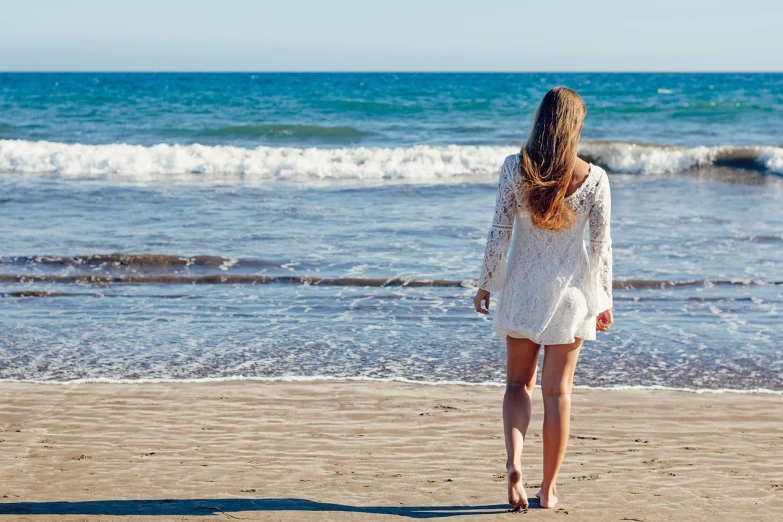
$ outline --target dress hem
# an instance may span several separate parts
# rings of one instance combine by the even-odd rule
[[[503,339],[507,337],[528,339],[540,345],[571,344],[575,343],[577,337],[585,341],[592,341],[596,340],[596,336],[595,332],[588,332],[585,336],[576,335],[581,332],[576,332],[570,339],[553,341],[544,338],[539,335],[530,335],[520,331],[507,328],[500,327],[495,329],[497,336]]]

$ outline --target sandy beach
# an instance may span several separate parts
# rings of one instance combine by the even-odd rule
[[[0,383],[0,520],[103,520],[115,515],[122,519],[193,520],[206,516],[259,520],[382,520],[398,518],[464,518],[477,521],[520,516],[582,520],[779,520],[783,515],[783,409],[780,395],[756,394],[577,390],[571,441],[559,481],[560,507],[552,511],[534,508],[518,515],[506,513],[504,453],[500,415],[502,388],[449,385],[430,386],[388,382],[245,382],[47,385]],[[542,410],[539,395],[523,461],[529,495],[535,494],[540,478],[540,427]]]

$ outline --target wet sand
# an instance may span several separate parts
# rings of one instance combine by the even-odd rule
[[[480,521],[522,516],[544,519],[599,520],[783,520],[783,396],[766,394],[701,394],[652,390],[576,391],[574,398],[572,436],[557,488],[561,502],[556,510],[530,509],[523,515],[506,513],[505,459],[500,411],[503,388],[449,385],[433,386],[396,383],[316,381],[303,382],[236,382],[42,385],[4,382],[0,384],[0,520],[106,520],[109,516],[142,520],[198,520],[205,515],[250,520],[330,520],[349,521],[440,518]],[[530,497],[536,492],[541,476],[541,400],[537,393],[523,464]]]

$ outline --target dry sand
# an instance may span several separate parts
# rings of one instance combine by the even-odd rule
[[[506,513],[505,459],[500,412],[503,388],[391,383],[314,381],[310,382],[251,382],[43,385],[0,382],[0,520],[104,520],[108,519],[195,520],[205,517],[256,520],[386,520],[442,517],[478,521],[526,517],[538,519],[605,520],[783,520],[783,396],[758,394],[701,394],[661,391],[581,391],[575,392],[571,441],[559,482],[560,509]],[[523,462],[530,496],[534,494],[541,476],[541,403],[538,395]]]

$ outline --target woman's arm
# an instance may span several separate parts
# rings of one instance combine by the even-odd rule
[[[612,287],[613,266],[612,257],[612,242],[610,232],[611,196],[609,181],[606,174],[602,173],[589,216],[590,254],[590,272],[593,280],[596,298],[596,309],[600,312],[597,326],[599,330],[605,331],[612,322],[611,310],[613,306]]]
[[[476,310],[482,313],[488,313],[489,303],[489,293],[501,289],[505,280],[506,272],[506,258],[509,244],[513,230],[514,219],[517,207],[517,202],[511,181],[514,173],[512,157],[508,157],[502,166],[499,178],[494,217],[487,239],[484,258],[479,279],[479,291],[476,297]],[[480,306],[483,301],[485,309]]]

